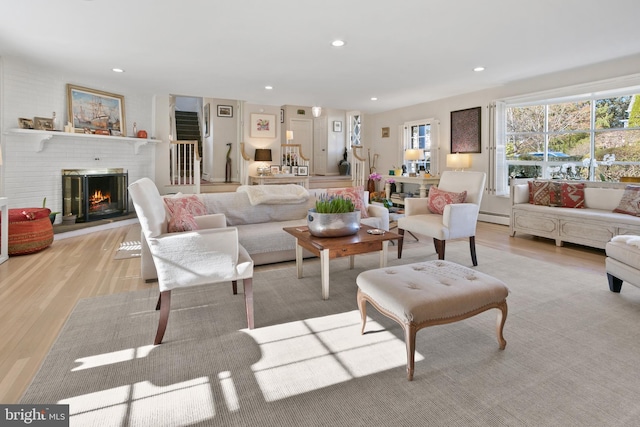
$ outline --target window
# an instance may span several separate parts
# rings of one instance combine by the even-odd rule
[[[362,141],[361,140],[361,115],[359,111],[349,111],[347,115],[349,126],[348,130],[350,139],[351,145],[361,145]]]
[[[423,171],[434,174],[437,173],[436,168],[437,156],[436,152],[437,148],[437,124],[432,120],[423,120],[404,124],[403,163],[409,173]],[[419,155],[417,160],[407,160],[405,154],[408,149],[418,150]]]
[[[525,103],[505,102],[502,108],[496,108],[496,148],[503,147],[503,159],[497,158],[497,180],[503,180],[502,186],[498,183],[497,188],[504,188],[509,178],[524,178],[535,177],[589,180],[618,181],[624,176],[640,176],[640,88],[633,88],[612,92],[546,100]],[[501,166],[505,166],[501,177],[498,173]]]

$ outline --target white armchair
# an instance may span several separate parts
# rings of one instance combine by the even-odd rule
[[[404,235],[405,231],[416,234],[426,235],[433,238],[436,251],[440,260],[445,260],[445,244],[446,240],[468,237],[473,265],[477,267],[477,259],[475,247],[475,236],[480,204],[483,194],[486,177],[486,173],[470,171],[466,172],[450,171],[444,171],[439,181],[438,190],[456,193],[467,192],[465,202],[461,203],[447,204],[441,214],[434,213],[429,210],[429,198],[405,198],[405,216],[398,219],[399,234]],[[402,256],[403,239],[399,239],[398,258]]]
[[[129,192],[137,214],[145,240],[149,248],[157,273],[160,294],[156,310],[160,310],[159,322],[154,344],[161,344],[168,322],[172,289],[224,282],[232,282],[233,292],[237,294],[237,280],[243,280],[246,313],[249,330],[254,328],[252,279],[253,273],[253,262],[247,252],[238,242],[238,235],[236,227],[226,227],[225,215],[221,214],[199,216],[194,218],[199,230],[171,233],[167,233],[168,215],[164,203],[153,181],[147,178],[143,178],[129,185]]]

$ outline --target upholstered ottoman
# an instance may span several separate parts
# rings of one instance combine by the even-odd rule
[[[9,209],[8,242],[8,255],[17,255],[28,254],[39,251],[51,245],[54,236],[53,227],[49,218],[50,209],[46,208],[19,208],[15,209]]]
[[[631,284],[640,288],[640,236],[632,235],[619,235],[614,237],[606,244],[605,249],[607,257],[605,263],[610,291],[620,293],[623,281]]]
[[[407,356],[407,378],[411,381],[413,377],[416,332],[424,327],[449,323],[465,319],[493,308],[499,309],[497,324],[497,336],[500,350],[506,347],[503,330],[507,315],[507,298],[509,291],[506,285],[501,281],[488,275],[448,261],[438,260],[370,270],[359,274],[356,280],[358,286],[357,301],[362,320],[362,333],[364,333],[366,321],[366,302],[370,303],[381,313],[399,323],[404,330]]]

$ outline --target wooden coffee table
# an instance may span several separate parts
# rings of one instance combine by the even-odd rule
[[[342,237],[316,237],[311,235],[307,227],[286,227],[282,229],[296,238],[296,265],[298,278],[303,278],[303,249],[307,249],[313,254],[320,257],[321,268],[322,298],[325,300],[329,298],[329,259],[350,256],[350,269],[354,269],[354,255],[380,251],[380,267],[386,267],[387,261],[388,243],[392,240],[402,240],[402,235],[387,231],[382,234],[369,234],[367,230],[376,230],[368,225],[361,225],[360,231],[354,235]]]

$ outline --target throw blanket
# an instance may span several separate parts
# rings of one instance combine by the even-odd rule
[[[640,236],[632,235],[616,235],[618,236],[614,236],[611,240],[615,242],[621,242],[640,248]]]
[[[237,192],[246,192],[249,198],[250,203],[254,206],[260,204],[296,204],[306,202],[309,198],[309,193],[304,187],[293,184],[285,184],[283,185],[245,185],[237,188]]]

